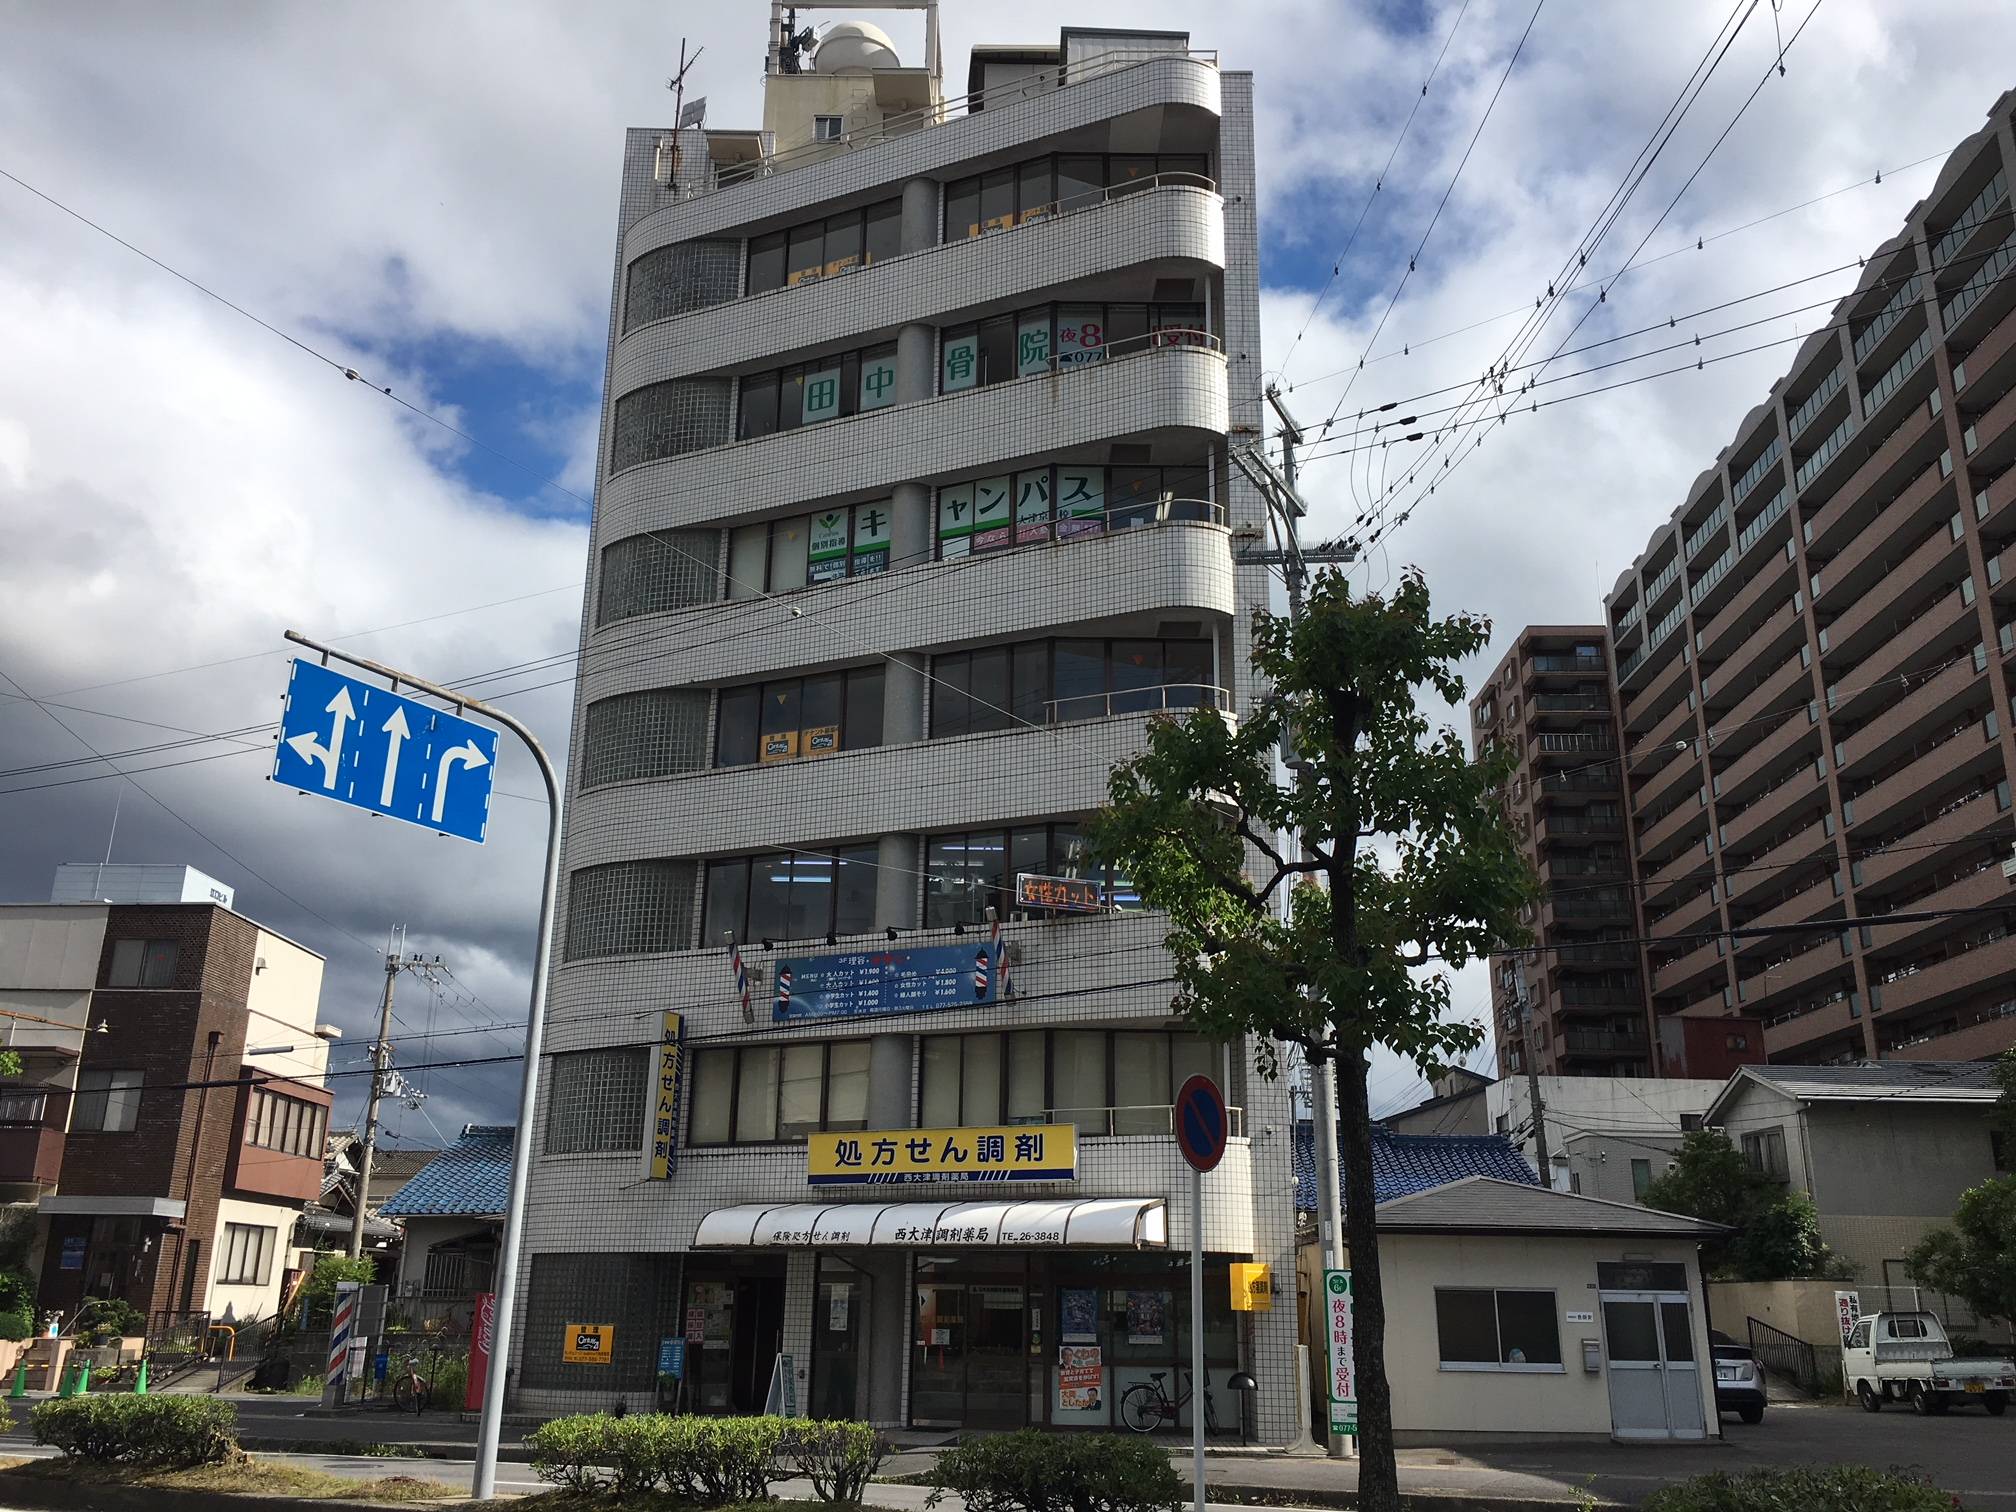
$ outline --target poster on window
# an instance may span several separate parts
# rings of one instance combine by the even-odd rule
[[[806,373],[803,379],[802,423],[809,424],[837,418],[840,412],[841,369],[837,366]]]
[[[1055,344],[1057,364],[1061,367],[1080,365],[1103,360],[1105,353],[1104,311],[1102,306],[1066,306],[1058,308]]]
[[[938,523],[939,555],[943,560],[968,555],[972,548],[971,537],[974,526],[974,486],[971,482],[945,486],[938,491]]]
[[[1127,1339],[1132,1345],[1158,1345],[1164,1343],[1170,1293],[1158,1290],[1129,1290],[1127,1294],[1126,1317]]]
[[[863,412],[886,406],[894,401],[896,390],[896,367],[894,354],[879,356],[865,356],[861,359],[858,409]]]
[[[1056,497],[1057,531],[1060,539],[1102,533],[1104,529],[1104,499],[1105,473],[1103,468],[1059,466],[1056,476]]]
[[[697,1320],[700,1329],[699,1340],[705,1348],[728,1348],[732,1340],[732,1289],[727,1282],[693,1282],[689,1289],[688,1324],[688,1340],[694,1339],[693,1326]]]
[[[1059,1338],[1065,1344],[1097,1343],[1098,1338],[1099,1314],[1098,1290],[1090,1288],[1063,1288],[1059,1294]]]
[[[1052,497],[1050,469],[1044,468],[1015,474],[1015,540],[1018,545],[1044,542],[1050,538],[1051,502]]]
[[[983,551],[1005,547],[1012,543],[1012,509],[1013,487],[1011,477],[1003,476],[977,480],[974,484],[974,519],[973,550]]]
[[[947,338],[943,343],[941,355],[941,393],[951,393],[970,389],[977,385],[978,361],[980,340],[978,332],[962,336]]]
[[[1017,329],[1016,372],[1019,378],[1047,372],[1051,368],[1052,350],[1050,318],[1047,309],[1019,321]]]
[[[808,581],[816,584],[847,576],[850,524],[850,511],[843,508],[812,515],[808,546]]]
[[[880,573],[888,567],[890,556],[892,511],[888,500],[880,500],[855,506],[853,510],[853,549],[851,575],[858,576]]]
[[[1101,1394],[1103,1375],[1101,1351],[1097,1345],[1067,1344],[1060,1347],[1057,1374],[1058,1396],[1057,1407],[1064,1411],[1096,1411],[1102,1407]]]

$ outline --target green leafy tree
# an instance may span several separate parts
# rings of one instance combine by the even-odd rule
[[[2016,1326],[2016,1175],[1981,1183],[1962,1194],[1951,1226],[1928,1233],[1905,1257],[1907,1272],[1917,1284],[1962,1299],[1978,1314]]]
[[[0,1050],[0,1077],[17,1077],[23,1074],[23,1062],[18,1052],[13,1050]]]
[[[1256,1035],[1264,1074],[1279,1074],[1278,1041],[1298,1045],[1311,1064],[1334,1059],[1338,1070],[1345,1219],[1354,1275],[1360,1437],[1359,1506],[1383,1512],[1399,1507],[1384,1349],[1385,1320],[1374,1213],[1367,1068],[1375,1044],[1421,1062],[1459,1058],[1482,1040],[1482,1026],[1451,1020],[1450,977],[1428,963],[1459,967],[1499,945],[1524,941],[1517,914],[1535,887],[1498,796],[1511,771],[1511,754],[1494,750],[1473,764],[1453,728],[1433,728],[1416,695],[1423,691],[1455,706],[1464,694],[1454,665],[1485,647],[1489,621],[1470,615],[1434,619],[1424,578],[1410,569],[1389,596],[1354,597],[1340,573],[1317,577],[1300,619],[1255,614],[1253,664],[1271,691],[1232,725],[1210,710],[1152,722],[1146,752],[1111,773],[1108,806],[1092,823],[1093,848],[1132,878],[1147,905],[1167,912],[1177,981],[1176,1009],[1190,1024],[1221,1038]],[[1284,736],[1298,756],[1284,785],[1275,774]],[[1299,850],[1280,845],[1282,831],[1300,836]]]
[[[341,1282],[374,1283],[376,1276],[376,1262],[370,1257],[352,1258],[329,1251],[318,1251],[315,1256],[312,1269],[298,1296],[307,1302],[311,1326],[318,1326],[329,1317],[333,1309],[337,1284]]]
[[[1643,1200],[1646,1206],[1726,1225],[1731,1231],[1726,1237],[1703,1245],[1705,1262],[1712,1273],[1752,1281],[1808,1278],[1840,1274],[1843,1266],[1820,1237],[1817,1211],[1807,1194],[1788,1190],[1750,1165],[1725,1135],[1716,1129],[1689,1132],[1668,1169],[1647,1188]]]
[[[2016,1160],[2016,1048],[2002,1053],[1993,1064],[1990,1076],[2001,1090],[1994,1109],[1992,1131],[1999,1138],[2006,1160]]]

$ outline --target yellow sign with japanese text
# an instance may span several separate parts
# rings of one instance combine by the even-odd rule
[[[813,1185],[872,1184],[954,1181],[1073,1180],[1076,1174],[1076,1125],[1022,1125],[1016,1126],[811,1133],[808,1137],[808,1182]]]
[[[670,1178],[677,1159],[683,1050],[681,1014],[666,1011],[662,1017],[662,1037],[659,1050],[652,1131],[650,1176],[654,1181]]]
[[[563,1363],[603,1365],[611,1363],[613,1356],[613,1325],[570,1323],[565,1326],[562,1357]]]
[[[1232,1311],[1249,1312],[1271,1311],[1273,1292],[1270,1266],[1264,1263],[1235,1262],[1229,1265],[1230,1281],[1230,1306]]]

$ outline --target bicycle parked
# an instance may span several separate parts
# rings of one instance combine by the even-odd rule
[[[1121,1416],[1126,1426],[1138,1433],[1149,1433],[1167,1423],[1173,1426],[1178,1423],[1181,1409],[1193,1400],[1194,1378],[1187,1368],[1183,1371],[1184,1389],[1179,1397],[1172,1399],[1164,1385],[1167,1372],[1153,1372],[1148,1380],[1132,1386],[1122,1395]],[[1208,1431],[1217,1431],[1215,1409],[1207,1384],[1203,1395],[1205,1420]]]
[[[401,1412],[410,1411],[417,1415],[425,1411],[430,1403],[431,1388],[428,1382],[419,1372],[420,1359],[416,1354],[406,1357],[404,1373],[395,1378],[393,1389],[393,1398],[396,1409]]]

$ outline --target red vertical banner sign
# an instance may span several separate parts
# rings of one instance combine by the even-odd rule
[[[466,1411],[480,1411],[494,1346],[495,1328],[495,1293],[485,1292],[476,1295],[471,1332],[471,1348],[464,1407]]]

